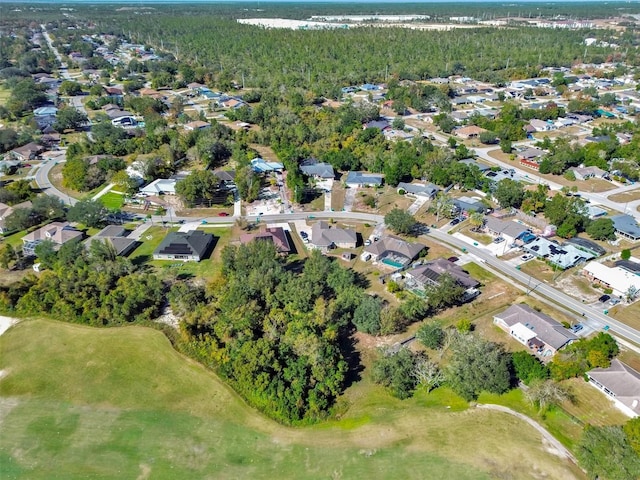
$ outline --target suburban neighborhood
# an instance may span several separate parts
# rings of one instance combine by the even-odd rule
[[[588,441],[608,443],[614,427],[640,468],[636,420],[640,417],[640,168],[638,157],[640,88],[637,66],[613,54],[598,61],[576,60],[569,66],[552,61],[493,82],[460,67],[445,74],[417,76],[385,71],[377,77],[339,82],[324,91],[283,84],[279,93],[254,80],[249,71],[210,73],[166,39],[158,41],[71,17],[64,8],[62,21],[0,23],[0,42],[12,53],[0,70],[0,311],[10,319],[49,318],[94,327],[136,325],[164,332],[174,349],[226,382],[240,400],[280,425],[300,427],[350,414],[360,390],[388,396],[399,409],[413,402],[452,411],[503,408],[512,416],[529,418],[563,453],[563,468],[576,478],[637,478],[632,476],[609,477],[586,452]],[[562,31],[578,39],[582,49],[620,50],[611,41],[623,41],[625,25],[515,20],[493,25],[474,17],[449,16],[446,31],[502,27]],[[364,30],[363,20],[347,15],[293,23],[284,19],[238,19],[232,27],[278,34]],[[424,22],[424,17],[373,17],[374,28],[413,29],[395,22]],[[302,79],[311,83],[315,74],[305,68]],[[0,369],[0,387],[11,374]]]

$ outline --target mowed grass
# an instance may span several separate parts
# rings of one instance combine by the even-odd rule
[[[355,478],[477,479],[492,478],[582,478],[578,469],[547,452],[538,433],[517,419],[502,413],[465,408],[467,404],[445,389],[429,394],[419,393],[413,400],[401,401],[391,398],[385,390],[372,384],[366,375],[341,398],[339,419],[304,428],[288,428],[272,422],[246,406],[215,374],[178,354],[160,332],[140,327],[98,329],[44,320],[26,320],[0,336],[0,368],[5,373],[0,382],[0,403],[3,423],[0,438],[0,469],[3,479],[150,478],[223,478],[282,479]]]
[[[100,202],[107,208],[111,210],[117,210],[121,209],[124,203],[124,196],[113,192],[109,192],[99,198]]]

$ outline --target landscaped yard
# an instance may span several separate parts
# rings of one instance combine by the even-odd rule
[[[465,408],[465,403],[445,388],[401,402],[370,382],[367,374],[339,400],[338,419],[307,427],[287,428],[270,421],[248,407],[210,371],[176,353],[162,333],[141,327],[100,329],[34,319],[17,325],[0,337],[0,367],[6,374],[0,382],[3,423],[0,447],[4,478],[42,479],[59,478],[215,478],[381,478],[529,479],[535,470],[537,478],[584,478],[576,467],[548,452],[538,432],[518,419],[503,413]],[[507,402],[518,402],[517,396]]]

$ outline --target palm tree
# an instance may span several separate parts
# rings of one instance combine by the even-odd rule
[[[441,215],[451,212],[453,207],[453,201],[449,195],[443,191],[438,192],[435,198],[432,203],[432,207],[436,214],[436,223],[438,223]]]
[[[479,229],[484,223],[484,214],[481,212],[472,212],[469,216],[469,222],[470,224],[473,228],[475,230]]]

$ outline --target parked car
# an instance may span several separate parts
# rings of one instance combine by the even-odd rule
[[[498,244],[503,242],[506,240],[502,237],[498,237],[494,239],[493,243]]]
[[[613,298],[608,302],[613,306],[618,304],[622,301],[618,298]]]
[[[458,218],[453,219],[450,223],[453,226],[458,225],[456,224],[460,223],[460,219]]]
[[[583,325],[579,323],[571,327],[570,330],[574,333],[576,333],[584,329],[584,325]]]
[[[308,238],[308,234],[304,231],[301,231],[300,234],[301,238],[304,238],[302,239]]]
[[[220,217],[226,217],[230,215],[226,212],[221,212],[217,215]]]
[[[521,258],[523,261],[527,261],[533,258],[533,255],[531,254],[524,254],[526,255],[522,255]]]
[[[364,241],[364,245],[367,246],[371,245],[371,240],[368,239]]]
[[[610,296],[605,294],[606,295],[602,295],[598,300],[599,302],[604,303],[610,300],[611,297]]]
[[[454,263],[458,261],[459,259],[459,258],[455,256],[452,256],[447,259],[450,262]]]

